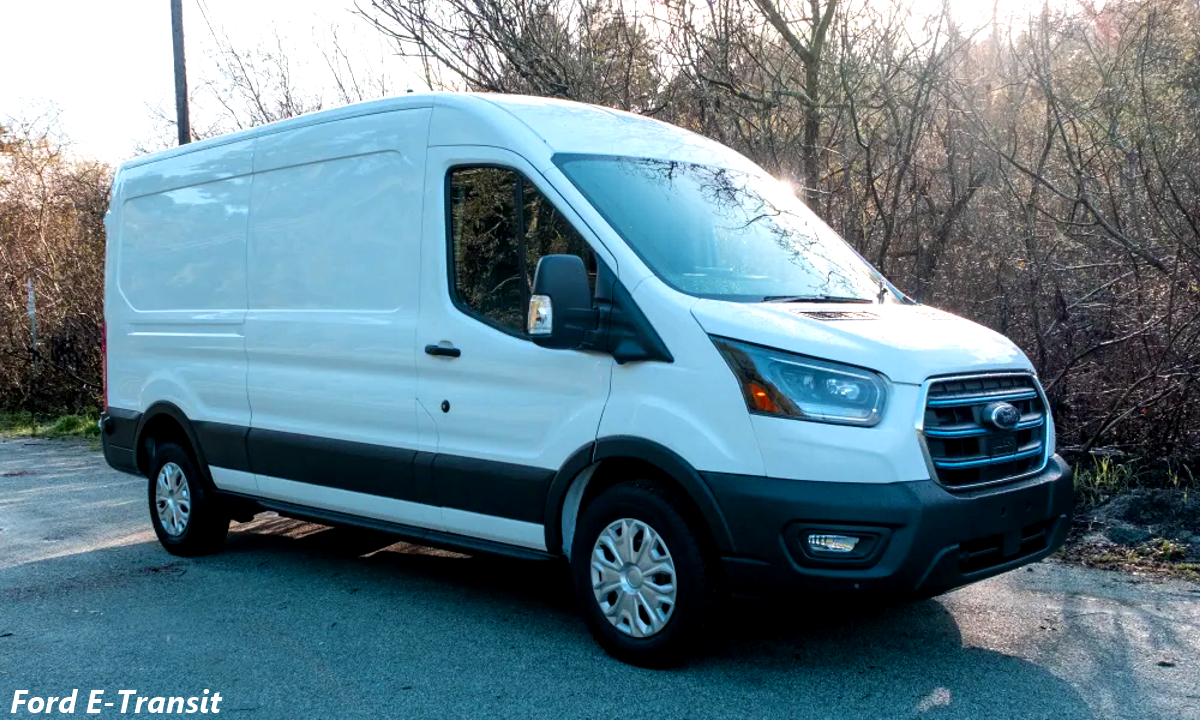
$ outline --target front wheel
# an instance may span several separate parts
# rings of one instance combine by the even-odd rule
[[[678,493],[653,482],[640,480],[614,485],[595,498],[583,511],[572,543],[571,568],[578,604],[594,637],[609,654],[623,661],[643,667],[666,667],[683,661],[709,637],[717,609],[718,592],[715,559],[705,546],[703,526],[686,511],[686,501]]]
[[[231,517],[219,502],[201,483],[197,469],[185,450],[175,443],[162,443],[156,448],[149,477],[148,494],[149,507],[153,528],[160,542],[169,553],[182,556],[196,556],[215,552],[223,546]]]

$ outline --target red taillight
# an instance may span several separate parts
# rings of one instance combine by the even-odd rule
[[[102,377],[103,399],[103,410],[107,412],[108,406],[107,357],[107,339],[106,322],[102,321]]]

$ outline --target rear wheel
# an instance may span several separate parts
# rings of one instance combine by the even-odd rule
[[[718,595],[715,559],[705,546],[703,526],[687,513],[684,498],[667,488],[649,481],[639,480],[616,485],[595,498],[582,513],[572,546],[572,575],[578,602],[593,636],[608,653],[625,662],[645,667],[666,667],[683,661],[708,638],[717,610]]]
[[[170,442],[158,445],[154,454],[149,476],[148,493],[149,508],[153,527],[161,544],[172,554],[183,556],[195,556],[215,552],[223,546],[231,518],[217,499],[204,487],[197,469],[186,451],[178,445]]]

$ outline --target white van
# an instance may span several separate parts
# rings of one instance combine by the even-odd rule
[[[1064,543],[1073,497],[1071,470],[1057,455],[1048,402],[1026,356],[998,333],[905,298],[779,182],[742,156],[713,141],[658,121],[597,107],[537,98],[459,94],[415,94],[322,112],[184,146],[124,164],[116,176],[107,226],[105,455],[112,467],[147,476],[151,522],[167,551],[188,556],[218,550],[231,523],[260,511],[386,530],[421,543],[527,558],[568,558],[584,618],[602,647],[625,661],[652,666],[678,661],[702,638],[724,595],[830,592],[856,596],[926,597],[1041,559]]]

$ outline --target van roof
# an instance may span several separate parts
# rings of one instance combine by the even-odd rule
[[[485,122],[499,110],[514,118],[540,138],[552,153],[585,153],[677,159],[751,169],[755,167],[750,161],[729,148],[685,129],[644,116],[604,107],[565,100],[530,96],[481,93],[431,92],[410,94],[362,102],[303,115],[203,140],[133,159],[122,164],[122,170],[253,138],[341,119],[414,108],[447,107],[463,111]]]

